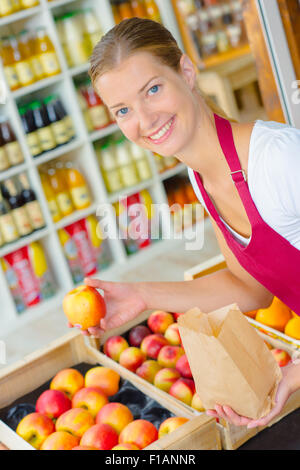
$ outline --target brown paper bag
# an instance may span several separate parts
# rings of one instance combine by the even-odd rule
[[[215,404],[228,405],[238,414],[254,419],[258,419],[266,415],[273,407],[278,384],[282,376],[281,370],[269,349],[252,325],[251,325],[235,303],[207,314],[203,313],[197,308],[192,309],[178,318],[179,331],[195,383],[196,390],[199,395],[205,409],[213,409]]]

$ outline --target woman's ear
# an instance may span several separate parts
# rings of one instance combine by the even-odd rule
[[[180,61],[180,66],[182,75],[184,79],[191,89],[191,90],[194,89],[195,84],[196,80],[196,74],[195,67],[193,63],[189,57],[185,54],[182,54]]]

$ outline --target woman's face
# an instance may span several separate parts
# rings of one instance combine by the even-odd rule
[[[126,137],[140,146],[164,156],[178,155],[191,142],[196,126],[197,101],[194,95],[195,73],[193,65],[187,56],[183,55],[181,59],[181,73],[177,73],[169,67],[164,65],[150,53],[144,52],[139,52],[126,59],[117,67],[99,77],[96,81],[95,86],[96,90],[111,112],[120,128]]]

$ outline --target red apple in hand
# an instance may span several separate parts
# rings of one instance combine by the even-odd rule
[[[130,330],[128,339],[131,346],[138,347],[139,347],[143,339],[147,336],[151,334],[150,330],[147,326],[143,325],[138,325]]]
[[[82,285],[72,290],[66,294],[63,300],[63,309],[66,316],[71,324],[84,330],[86,330],[91,327],[99,326],[99,322],[106,315],[106,306],[103,298],[99,292],[93,287]]]
[[[36,405],[36,412],[40,413],[47,416],[51,419],[56,419],[67,410],[71,409],[72,405],[71,401],[62,391],[56,390],[46,390],[41,394],[37,400]]]

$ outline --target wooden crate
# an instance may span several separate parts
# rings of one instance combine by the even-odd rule
[[[300,407],[300,389],[290,396],[285,406],[280,414],[266,426],[249,429],[243,426],[236,426],[229,423],[222,419],[219,423],[223,426],[220,427],[222,446],[224,449],[231,450],[235,450],[264,429],[271,426],[290,413]],[[191,268],[184,273],[184,280],[192,280],[217,271],[226,267],[226,262],[224,256],[220,254],[196,266]],[[288,342],[281,338],[280,337],[280,332],[277,332],[278,335],[271,336],[258,329],[257,330],[258,334],[275,348],[283,349],[289,353],[294,360],[300,357],[300,350],[295,349],[294,341]],[[271,330],[276,333],[276,331],[267,327],[266,326],[247,317],[247,318],[252,325],[267,330]]]
[[[5,368],[0,371],[0,409],[8,406],[16,400],[47,382],[61,369],[71,367],[80,363],[88,363],[93,367],[97,365],[106,366],[102,361],[103,355],[89,344],[80,332],[76,331],[71,332],[51,343],[46,347],[26,356],[23,360]],[[221,448],[219,435],[214,419],[203,415],[195,415],[178,406],[167,397],[153,392],[145,381],[131,380],[120,371],[121,378],[129,381],[139,390],[152,398],[175,415],[188,417],[189,421],[169,435],[160,439],[145,449],[171,449],[175,450],[188,449],[195,450],[202,449],[217,450]],[[12,450],[35,450],[4,423],[0,420],[0,442]]]

